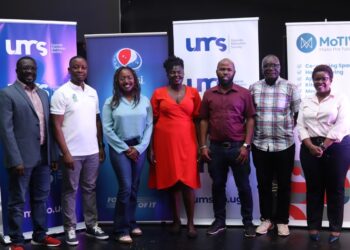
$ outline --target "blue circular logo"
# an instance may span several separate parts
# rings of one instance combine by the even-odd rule
[[[122,66],[128,66],[134,69],[134,70],[140,68],[142,64],[142,58],[138,52],[132,49],[128,48],[122,48],[114,54],[113,59],[113,64],[115,69],[116,69]]]
[[[299,50],[304,53],[309,53],[313,51],[316,47],[317,43],[315,36],[309,33],[302,33],[297,39],[296,44]]]

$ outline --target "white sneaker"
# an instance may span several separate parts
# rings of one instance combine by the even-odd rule
[[[261,234],[266,234],[268,231],[269,230],[273,229],[274,226],[270,220],[263,220],[260,225],[256,228],[256,233]]]
[[[76,234],[75,229],[70,229],[66,231],[65,232],[65,240],[68,245],[74,246],[79,244],[79,242],[76,236]]]
[[[88,236],[95,237],[97,239],[101,240],[105,240],[109,238],[109,236],[96,224],[95,226],[91,227],[87,227],[86,229],[86,233]]]
[[[280,236],[288,236],[290,233],[289,229],[288,224],[277,224],[278,234]]]

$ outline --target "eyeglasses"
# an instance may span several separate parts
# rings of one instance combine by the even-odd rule
[[[316,81],[327,81],[331,78],[329,77],[317,77],[312,80]]]
[[[269,64],[264,64],[263,67],[265,69],[270,68],[274,68],[275,69],[280,67],[280,64],[268,63]]]

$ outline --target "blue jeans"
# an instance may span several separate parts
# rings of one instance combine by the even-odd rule
[[[135,162],[129,158],[123,153],[118,153],[111,147],[109,147],[110,157],[112,165],[116,175],[118,181],[119,187],[115,209],[114,222],[114,233],[117,235],[128,235],[130,231],[137,227],[135,216],[136,209],[137,205],[137,196],[140,180],[141,173],[144,165],[146,153],[144,152],[140,154],[137,162]]]
[[[24,240],[22,228],[25,199],[26,192],[29,191],[30,196],[31,216],[33,227],[33,233],[32,238],[36,241],[42,241],[46,235],[47,229],[47,222],[46,203],[50,189],[50,167],[46,164],[28,168],[24,167],[24,176],[19,176],[13,173],[9,169],[9,190],[8,211],[9,233],[12,243],[16,243],[19,244],[24,243]]]
[[[208,165],[210,175],[212,179],[212,190],[214,214],[216,222],[225,225],[226,213],[226,185],[229,168],[231,168],[238,192],[241,204],[241,213],[243,220],[242,219],[244,225],[248,225],[252,223],[252,217],[253,205],[251,189],[249,181],[250,169],[249,161],[242,165],[236,163],[236,158],[238,157],[240,149],[243,143],[241,142],[231,142],[231,147],[225,147],[221,145],[211,143],[210,148],[210,152],[211,160]]]

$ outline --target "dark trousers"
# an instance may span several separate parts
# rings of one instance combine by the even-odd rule
[[[350,136],[345,136],[341,143],[334,143],[326,150],[320,158],[312,156],[305,145],[301,144],[300,158],[306,182],[307,192],[307,222],[310,230],[318,230],[322,227],[322,222],[325,192],[327,196],[327,212],[330,230],[334,232],[340,232],[342,227],[344,208],[344,188],[346,175],[349,168],[350,160]]]
[[[9,189],[8,212],[9,234],[12,243],[20,244],[24,242],[22,227],[26,192],[29,192],[30,198],[31,216],[33,227],[33,231],[32,238],[36,241],[40,241],[44,239],[47,231],[47,219],[46,204],[50,189],[50,168],[48,165],[46,158],[46,146],[41,147],[43,161],[32,167],[25,166],[23,176],[19,176],[10,169],[9,170]]]
[[[253,205],[251,189],[249,181],[250,169],[249,161],[242,165],[236,163],[236,158],[238,157],[240,148],[242,146],[242,142],[233,142],[230,147],[224,147],[218,144],[211,144],[210,147],[211,156],[212,160],[208,163],[209,173],[213,181],[212,186],[213,206],[215,219],[218,223],[225,224],[226,214],[226,185],[229,168],[231,168],[238,191],[241,204],[241,214],[243,218],[243,225],[252,224],[252,217]]]
[[[268,152],[257,149],[258,148],[252,144],[252,150],[253,162],[256,168],[256,173],[258,185],[259,198],[261,218],[263,220],[268,219],[280,224],[288,224],[289,220],[290,192],[291,194],[291,176],[294,165],[295,145],[293,144],[292,146],[284,150],[276,152]],[[278,185],[275,212],[273,214],[274,206],[272,188],[272,182],[275,177]]]

